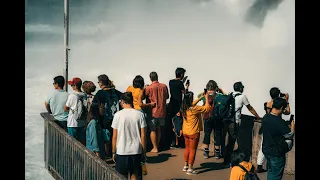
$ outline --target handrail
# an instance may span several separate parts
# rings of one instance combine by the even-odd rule
[[[97,156],[69,134],[53,121],[53,117],[48,113],[39,113],[44,119],[45,123],[44,127],[45,129],[44,133],[45,137],[44,141],[45,167],[55,179],[76,180],[115,180],[125,180],[126,178]]]

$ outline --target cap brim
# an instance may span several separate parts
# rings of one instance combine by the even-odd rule
[[[73,84],[73,81],[68,81],[68,84],[71,85]]]

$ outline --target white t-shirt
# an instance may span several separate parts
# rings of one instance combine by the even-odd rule
[[[241,114],[241,112],[244,104],[246,106],[250,104],[247,97],[245,96],[247,95],[242,94],[235,97],[235,111],[237,111],[235,115],[235,119],[238,124],[240,122]],[[233,92],[233,96],[236,96],[234,95],[241,93],[239,92]]]
[[[141,128],[147,127],[145,117],[143,113],[137,110],[133,109],[129,108],[131,109],[123,109],[115,113],[112,124],[111,128],[117,129],[117,137],[116,150],[116,154],[121,155],[131,155],[142,154],[142,147],[140,134]]]
[[[234,119],[230,119],[232,122],[235,118],[235,122],[238,123],[241,121],[241,112],[244,104],[246,106],[250,104],[247,97],[245,96],[247,95],[241,94],[235,97],[235,95],[241,93],[240,92],[236,92],[236,91],[232,93],[235,98],[235,111],[236,111]]]
[[[84,98],[84,103],[87,104],[87,100],[86,95],[82,92],[74,92],[74,93],[69,95],[66,104],[66,106],[69,107],[69,113],[67,121],[67,127],[84,127],[85,123],[85,120],[77,120],[76,117],[78,117],[81,110],[82,106],[79,107],[77,104],[78,100],[78,96],[83,96]]]

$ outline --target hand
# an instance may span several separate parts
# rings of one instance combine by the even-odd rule
[[[112,155],[112,159],[116,164],[116,154],[114,154]]]
[[[141,156],[141,160],[142,162],[146,162],[147,161],[147,157],[144,151]]]
[[[205,96],[206,99],[210,98],[209,97],[209,93],[206,93]]]
[[[150,105],[152,108],[156,106],[156,103],[155,102],[151,102]]]
[[[285,97],[285,98],[288,103],[289,98],[289,94],[287,93],[286,92]]]

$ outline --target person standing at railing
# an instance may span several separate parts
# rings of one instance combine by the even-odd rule
[[[241,81],[234,83],[233,88],[234,88],[234,92],[232,92],[233,97],[234,95],[235,103],[235,111],[236,109],[235,115],[232,117],[234,118],[224,119],[224,128],[223,132],[224,132],[223,138],[224,140],[227,132],[228,134],[228,143],[223,151],[224,163],[224,167],[230,167],[231,155],[232,152],[234,148],[235,142],[238,141],[238,148],[241,149],[241,145],[238,138],[238,140],[237,140],[239,128],[241,124],[241,112],[244,104],[250,112],[257,118],[255,119],[261,119],[261,118],[257,113],[253,107],[251,106],[247,97],[244,93],[243,95],[244,90],[244,86]]]
[[[83,144],[85,144],[85,133],[84,131],[85,121],[87,118],[88,111],[87,108],[87,96],[81,91],[82,81],[80,78],[76,77],[69,81],[68,82],[68,83],[72,88],[74,91],[74,93],[70,94],[64,107],[65,112],[69,111],[67,122],[68,133],[73,137]]]
[[[286,154],[293,148],[294,129],[293,127],[289,128],[287,122],[283,120],[281,116],[285,110],[288,104],[286,100],[280,97],[276,97],[273,101],[271,112],[265,115],[262,120],[262,124],[263,130],[262,128],[263,138],[262,147],[262,151],[267,161],[267,180],[281,180],[283,176],[284,170],[286,163]]]
[[[96,88],[95,84],[91,81],[84,81],[82,87],[83,90],[87,97],[88,105],[88,112],[90,109],[90,107],[93,101],[94,96],[95,95],[91,93],[95,92]]]
[[[267,114],[271,112],[273,101],[276,97],[280,97],[285,98],[288,104],[286,108],[283,113],[285,115],[289,115],[290,113],[290,107],[288,102],[289,98],[289,97],[288,93],[284,94],[285,93],[281,93],[280,89],[276,87],[272,87],[269,92],[272,99],[268,102],[265,102],[264,105],[264,109],[266,113]],[[265,157],[262,151],[262,145],[263,139],[262,132],[262,128],[261,126],[259,133],[260,135],[261,133],[261,142],[260,149],[258,153],[257,160],[257,173],[267,172],[265,171],[267,170],[263,169],[263,164],[265,161]]]
[[[65,112],[64,109],[64,105],[66,104],[69,94],[63,88],[65,84],[65,80],[63,76],[57,76],[52,80],[54,81],[53,84],[55,90],[54,93],[45,100],[45,107],[50,114],[54,117],[54,122],[58,124],[60,127],[66,131],[67,131],[67,124],[68,112]]]
[[[90,107],[90,109],[88,117],[91,119],[88,124],[86,130],[86,146],[89,150],[93,152],[102,159],[106,158],[105,157],[104,142],[104,136],[105,134],[99,122],[99,103],[93,103]]]
[[[140,111],[133,108],[133,97],[131,92],[125,92],[120,97],[121,101],[121,105],[123,109],[116,113],[113,120],[112,125],[113,130],[112,145],[112,159],[116,164],[115,168],[118,172],[126,177],[127,177],[130,172],[131,178],[129,179],[142,179],[142,173],[141,162],[145,162],[146,156],[146,128],[147,126],[144,114]]]

